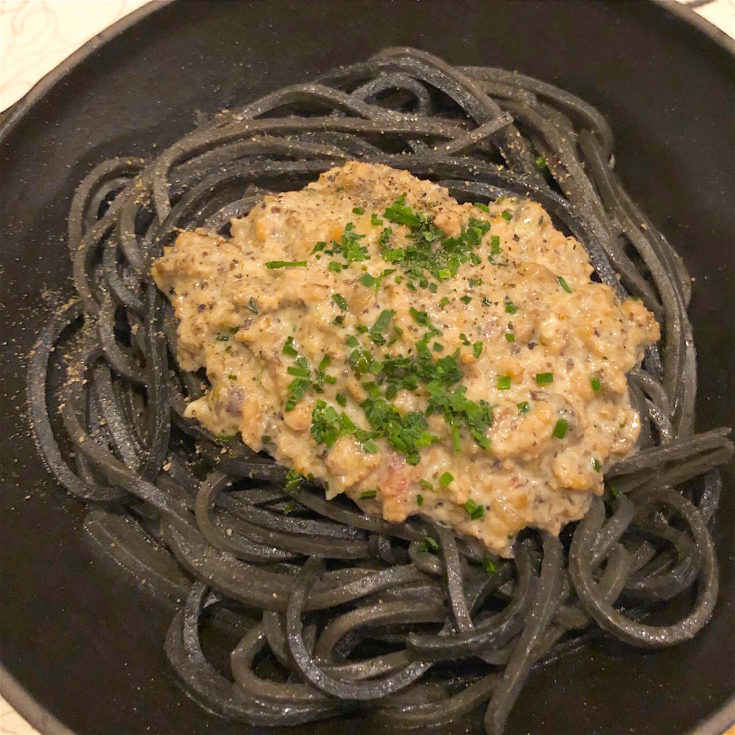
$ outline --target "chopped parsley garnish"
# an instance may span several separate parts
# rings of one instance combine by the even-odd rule
[[[360,283],[366,287],[370,288],[379,289],[383,279],[395,271],[395,269],[386,269],[377,277],[376,277],[369,273],[365,273],[359,280]]]
[[[609,487],[611,494],[615,497],[620,497],[621,493],[619,489],[614,485],[613,485]]]
[[[338,293],[334,293],[331,298],[334,303],[343,311],[347,311],[349,306],[347,299],[342,295]]]
[[[472,301],[472,297],[468,295],[465,295],[460,298],[460,299],[464,304],[468,304]]]
[[[493,575],[497,573],[497,567],[493,560],[489,559],[485,559],[483,562],[483,567],[488,575]]]
[[[371,499],[376,498],[377,494],[377,490],[366,490],[361,492],[360,497],[362,499]]]
[[[505,332],[505,337],[506,341],[510,343],[514,343],[515,341],[515,334],[512,332]]]
[[[365,210],[361,207],[354,207],[352,211],[354,213],[352,214],[360,215],[364,214]]]
[[[422,479],[419,483],[421,487],[425,489],[432,490],[434,489],[433,484],[429,481]]]
[[[413,228],[420,227],[426,220],[425,216],[414,212],[411,208],[405,205],[406,194],[404,192],[392,205],[385,210],[383,216],[388,220],[397,224],[401,224]]]
[[[370,258],[367,247],[360,244],[360,240],[366,236],[355,233],[354,223],[347,223],[342,236],[340,242],[332,241],[330,249],[326,249],[324,252],[331,255],[339,255],[347,261],[347,265],[353,262],[357,262],[366,260]],[[332,271],[332,265],[337,262],[332,260],[328,269]]]
[[[481,211],[488,213],[490,212],[488,205],[484,203],[478,202],[476,202],[472,205]]]
[[[443,487],[448,487],[454,479],[453,475],[447,471],[442,474],[439,478],[439,482]]]
[[[380,218],[374,213],[371,216],[371,225],[375,226],[379,226],[383,224],[383,220]]]
[[[593,470],[596,472],[600,472],[601,470],[601,463],[599,459],[597,458],[593,458],[592,463]]]
[[[262,435],[261,438],[261,442],[264,444],[268,444],[272,442],[272,437],[269,435]]]
[[[395,313],[393,310],[383,310],[378,317],[373,325],[369,330],[369,337],[372,342],[377,345],[381,345],[385,343],[385,338],[383,334],[387,329]]]
[[[236,381],[237,380],[237,376],[233,374],[228,374],[228,380],[232,381]]]
[[[354,425],[344,413],[340,416],[334,408],[323,400],[319,399],[316,403],[312,413],[311,434],[317,442],[331,448],[341,434],[346,433],[351,424],[354,429]]]
[[[504,301],[505,308],[505,312],[509,314],[515,314],[518,310],[518,308],[507,296]]]
[[[450,302],[450,299],[445,296],[440,300],[439,304],[440,308],[444,309]]]
[[[290,261],[276,260],[274,261],[267,261],[265,264],[267,269],[277,269],[293,267],[306,267],[308,262],[304,260],[300,261]]]
[[[473,288],[482,285],[483,282],[481,278],[470,278],[468,281],[470,287]]]
[[[433,343],[432,348],[435,352],[442,352],[444,349],[444,345],[438,342],[438,341]]]
[[[469,499],[465,502],[464,507],[469,515],[471,520],[476,520],[484,517],[485,509],[483,505],[478,505],[473,499]]]
[[[235,440],[238,435],[234,434],[223,433],[216,436],[215,439],[222,442],[227,442]]]
[[[505,375],[498,375],[497,380],[497,388],[500,390],[506,390],[510,389],[511,385],[511,376]]]
[[[571,288],[566,281],[561,275],[557,275],[556,278],[559,284],[564,291],[568,293],[572,293],[572,289]]]
[[[421,507],[423,504],[424,500],[423,495],[419,494],[417,494],[416,499],[417,506]]]
[[[517,407],[520,414],[523,415],[527,414],[530,410],[530,405],[528,401],[522,401],[524,402],[516,403]]]
[[[539,155],[534,162],[537,169],[542,172],[548,168],[546,160],[544,156]]]
[[[507,221],[511,221],[513,217],[512,213],[508,210],[503,210],[501,213],[502,218]]]
[[[599,378],[598,377],[594,377],[592,378],[591,379],[591,386],[594,392],[599,392],[601,389],[601,382]]]
[[[317,253],[324,250],[328,244],[324,241],[318,241],[315,245],[312,251],[312,254]]]
[[[367,398],[361,405],[372,430],[371,438],[383,437],[397,451],[405,456],[408,463],[414,465],[418,464],[420,449],[434,442],[435,438],[426,431],[427,425],[426,417],[422,412],[416,411],[401,415],[394,405],[381,398],[377,399]]]
[[[475,358],[479,358],[482,353],[483,349],[483,343],[479,341],[473,343],[472,350],[473,348],[473,354]]]
[[[538,386],[539,385],[549,384],[553,383],[554,377],[552,372],[545,372],[541,373],[536,373],[535,380]]]
[[[337,393],[335,398],[338,404],[343,407],[346,406],[347,400],[346,396],[340,393]]]
[[[559,419],[556,423],[553,430],[552,434],[555,438],[562,439],[564,438],[567,432],[568,428],[568,422],[564,419]]]
[[[221,334],[216,336],[216,341],[223,342],[229,341],[229,336],[224,334]]]

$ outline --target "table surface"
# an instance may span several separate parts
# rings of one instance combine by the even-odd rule
[[[93,36],[144,4],[148,0],[0,0],[0,110],[4,110],[18,100],[42,77]],[[683,4],[688,5],[704,18],[735,38],[735,0],[679,0]],[[0,697],[0,735],[40,735],[5,700]],[[734,727],[723,735],[735,735]]]

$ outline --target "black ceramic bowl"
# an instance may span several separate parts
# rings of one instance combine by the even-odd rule
[[[648,2],[557,2],[330,0],[151,4],[95,39],[46,78],[6,116],[0,136],[2,168],[2,352],[3,405],[0,442],[2,494],[0,657],[4,693],[41,731],[133,735],[140,733],[244,733],[249,729],[211,716],[182,693],[165,661],[162,644],[173,606],[94,554],[80,526],[84,508],[50,481],[35,451],[24,415],[24,360],[55,294],[61,299],[71,294],[65,236],[67,210],[74,186],[97,161],[119,154],[149,155],[193,128],[197,110],[208,114],[341,64],[363,59],[386,46],[413,45],[457,63],[503,66],[550,81],[592,102],[608,117],[616,134],[618,170],[626,187],[678,249],[696,280],[691,310],[699,351],[699,429],[734,423],[735,389],[733,360],[735,148],[731,145],[735,56],[726,37],[689,14]],[[735,716],[726,703],[735,689],[735,500],[730,466],[716,536],[722,570],[722,592],[714,619],[694,641],[660,653],[645,653],[604,640],[531,678],[511,716],[507,733],[649,733],[722,732]],[[291,732],[334,733],[361,729],[359,720],[325,723]],[[464,723],[456,731],[470,731],[473,723]]]

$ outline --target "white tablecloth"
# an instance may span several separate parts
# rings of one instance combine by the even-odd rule
[[[86,41],[105,28],[144,4],[148,0],[0,0],[0,110],[7,108],[21,97],[41,78]],[[735,0],[681,0],[693,7],[695,11],[730,35],[735,38]],[[39,735],[36,731],[4,700],[0,697],[0,735]]]

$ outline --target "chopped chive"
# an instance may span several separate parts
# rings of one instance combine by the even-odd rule
[[[377,490],[368,490],[361,492],[360,498],[363,499],[371,499],[376,498],[377,494]]]
[[[439,305],[442,309],[447,306],[450,302],[449,298],[445,296],[440,300]]]
[[[238,436],[235,434],[231,434],[223,433],[221,434],[220,434],[215,437],[217,441],[227,442],[235,440]]]
[[[507,221],[511,221],[513,217],[512,213],[508,210],[504,210],[501,212],[501,216]]]
[[[383,224],[383,220],[374,213],[371,216],[371,225],[376,226],[382,225]]]
[[[476,520],[483,517],[485,512],[485,509],[483,505],[479,505],[474,501],[472,499],[468,499],[464,505],[464,507],[469,515],[471,520]]]
[[[528,401],[524,401],[516,404],[519,412],[522,415],[524,415],[530,411],[530,405]]]
[[[291,267],[307,267],[307,261],[290,261],[276,260],[274,261],[267,261],[265,264],[267,269],[277,269]]]
[[[505,312],[510,314],[514,314],[518,311],[518,307],[507,297],[505,299]]]
[[[472,297],[468,295],[465,295],[460,298],[460,299],[464,304],[468,304],[472,301]]]
[[[476,202],[472,205],[481,211],[488,213],[490,212],[488,205],[481,202]]]
[[[425,489],[432,490],[434,489],[433,484],[429,481],[422,479],[419,483],[421,487]]]
[[[378,446],[373,440],[369,440],[363,443],[362,448],[366,453],[370,454],[374,454],[378,452]]]
[[[334,293],[331,298],[334,303],[342,310],[347,311],[349,305],[347,299],[342,295],[338,293]]]
[[[498,375],[497,380],[497,388],[500,390],[506,390],[510,389],[511,385],[511,377],[507,375]]]
[[[537,385],[549,384],[553,383],[554,377],[552,372],[546,372],[542,373],[537,373],[535,378]]]
[[[416,497],[416,502],[419,507],[423,505],[424,500],[423,495],[419,494]]]
[[[293,337],[289,336],[286,340],[283,347],[282,352],[287,355],[295,358],[298,354],[297,350],[293,346]]]
[[[594,377],[592,378],[591,379],[591,386],[594,392],[599,392],[601,389],[601,382],[599,378],[598,377]]]
[[[568,293],[572,293],[572,290],[566,281],[561,275],[557,275],[556,278],[559,284],[564,291]]]
[[[488,575],[493,575],[497,573],[497,567],[493,560],[489,559],[485,559],[483,562],[484,569]]]
[[[597,458],[593,458],[592,463],[593,470],[596,472],[600,472],[601,470],[601,464],[599,459]]]
[[[451,427],[452,440],[454,452],[458,454],[461,450],[461,440],[459,428],[455,423]]]
[[[500,245],[500,237],[497,235],[492,235],[491,238],[491,255],[499,255],[502,251]]]
[[[482,353],[483,349],[483,345],[481,341],[477,341],[475,342],[474,342],[472,347],[473,351],[473,354],[475,358],[479,358]]]
[[[364,208],[357,206],[359,207],[354,207],[352,210],[353,214],[360,215],[364,214],[365,211]]]
[[[506,341],[510,343],[514,343],[515,341],[515,334],[512,332],[507,332],[506,331],[505,336]]]
[[[331,261],[328,266],[328,271],[333,272],[340,273],[343,269],[343,265],[336,261]]]
[[[448,472],[444,472],[439,478],[439,483],[445,487],[447,487],[450,485],[454,478],[452,474]]]
[[[350,335],[345,339],[345,343],[346,345],[354,348],[358,347],[359,344],[357,339],[354,335]]]
[[[236,381],[237,380],[237,376],[233,374],[228,374],[228,380],[232,381]]]
[[[343,407],[346,406],[346,402],[347,402],[346,396],[340,393],[336,393],[336,400],[339,405]]]
[[[562,439],[564,438],[567,432],[568,428],[568,422],[564,419],[559,419],[556,423],[553,430],[552,434],[555,438]]]

